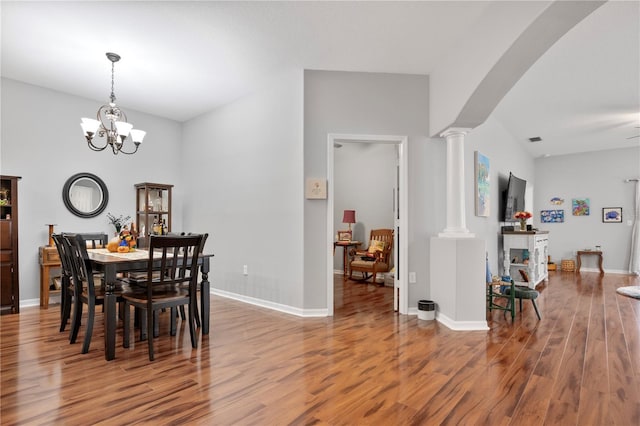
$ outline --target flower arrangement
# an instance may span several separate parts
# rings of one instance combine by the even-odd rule
[[[514,214],[514,218],[518,219],[520,222],[520,229],[522,230],[526,230],[526,223],[527,219],[531,218],[533,214],[527,211],[519,211]]]
[[[116,234],[117,232],[119,234],[121,230],[131,218],[130,216],[125,216],[121,215],[117,217],[110,213],[107,213],[107,218],[110,224],[114,226],[116,230]]]

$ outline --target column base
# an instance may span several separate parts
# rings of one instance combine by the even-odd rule
[[[475,234],[468,231],[469,230],[463,229],[445,229],[444,231],[438,234],[439,239],[440,238],[475,238]]]

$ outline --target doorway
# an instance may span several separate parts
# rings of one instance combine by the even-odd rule
[[[327,258],[327,299],[328,315],[333,317],[334,311],[333,244],[335,237],[334,229],[335,181],[335,147],[345,144],[386,144],[395,145],[397,149],[396,186],[397,190],[387,196],[393,199],[394,245],[394,263],[395,267],[394,280],[394,310],[402,314],[408,314],[407,274],[408,262],[407,256],[408,238],[408,216],[407,212],[408,204],[407,198],[408,194],[407,184],[408,170],[407,145],[408,141],[407,136],[383,135],[329,134],[327,140],[328,163],[327,168],[328,185],[327,220],[327,246],[329,250]]]

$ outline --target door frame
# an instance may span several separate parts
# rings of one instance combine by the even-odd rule
[[[327,233],[326,237],[327,257],[326,271],[327,279],[327,308],[328,316],[334,316],[334,270],[333,266],[334,220],[334,143],[377,143],[398,145],[399,160],[399,185],[400,185],[398,206],[400,210],[399,219],[395,219],[394,228],[400,230],[400,235],[395,235],[399,242],[397,246],[398,260],[395,277],[394,290],[394,299],[398,300],[398,313],[408,315],[408,197],[408,137],[396,135],[379,135],[341,134],[329,133],[327,137],[327,217]]]

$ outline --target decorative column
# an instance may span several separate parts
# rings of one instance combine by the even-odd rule
[[[476,237],[466,227],[464,172],[464,138],[470,129],[466,128],[449,128],[439,136],[446,138],[447,148],[446,189],[446,227],[443,232],[439,233],[439,237],[450,238],[471,238]]]
[[[440,135],[446,139],[447,147],[446,191],[446,228],[436,237],[432,237],[430,243],[430,280],[431,284],[430,295],[437,305],[436,320],[453,330],[488,330],[486,318],[486,260],[486,244],[484,240],[477,238],[466,228],[464,172],[464,138],[470,129],[462,128],[449,128]]]

